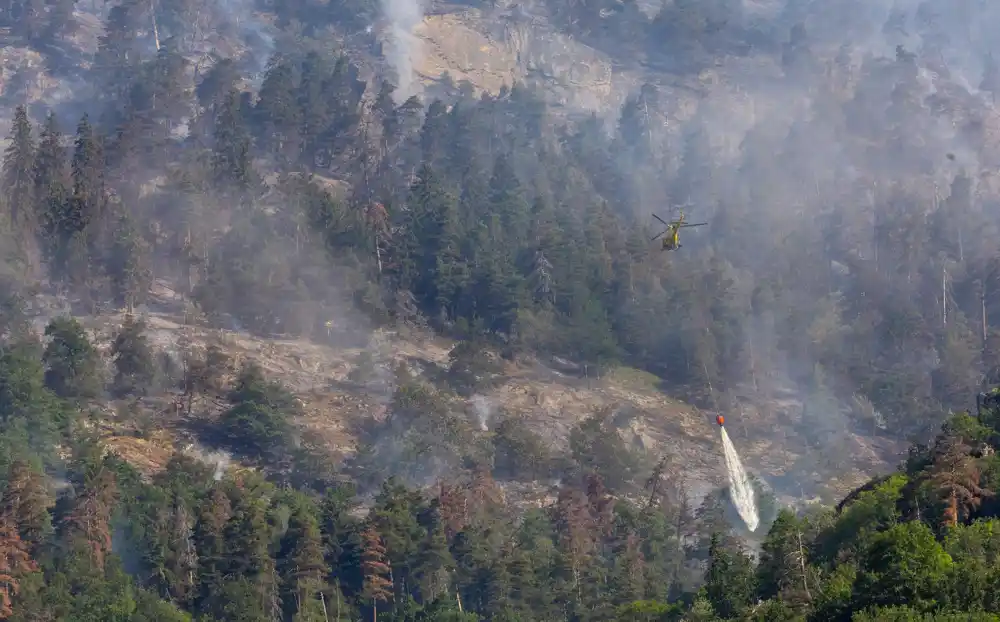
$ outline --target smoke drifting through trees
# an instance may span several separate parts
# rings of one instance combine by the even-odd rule
[[[109,612],[135,612],[133,619],[299,620],[437,613],[551,620],[681,614],[703,620],[757,613],[761,619],[833,618],[877,605],[997,610],[986,537],[996,526],[965,523],[997,516],[996,424],[955,416],[931,449],[914,449],[904,472],[874,483],[841,513],[811,522],[783,512],[770,530],[758,568],[728,535],[723,497],[715,491],[694,511],[678,478],[657,467],[641,495],[650,456],[626,446],[611,408],[586,417],[570,431],[568,449],[556,450],[514,413],[493,413],[485,431],[461,400],[498,380],[498,356],[557,355],[580,362],[588,378],[622,362],[660,373],[668,391],[725,408],[787,400],[789,384],[807,396],[805,408],[779,426],[825,461],[852,455],[841,445],[847,425],[902,436],[930,429],[1000,368],[1000,209],[997,93],[1000,73],[988,54],[998,9],[955,3],[798,2],[772,5],[674,1],[649,20],[632,3],[551,4],[552,21],[618,56],[644,57],[651,77],[610,120],[563,121],[522,86],[483,98],[443,84],[444,101],[422,101],[386,82],[364,82],[365,68],[328,51],[329,29],[363,30],[378,9],[369,2],[341,0],[323,5],[286,2],[257,7],[281,29],[279,51],[255,88],[260,59],[204,59],[202,44],[217,29],[226,39],[248,15],[226,19],[196,3],[127,3],[111,7],[97,57],[75,67],[97,90],[88,116],[46,119],[41,104],[14,114],[0,191],[0,284],[0,463],[6,484],[0,538],[7,559],[0,605],[27,619],[106,618]],[[79,314],[150,304],[151,277],[172,283],[208,323],[265,334],[365,344],[368,332],[343,319],[355,304],[372,324],[460,338],[444,365],[416,377],[402,365],[390,379],[378,354],[356,381],[384,392],[386,417],[371,423],[358,454],[337,471],[294,428],[304,415],[292,392],[252,364],[229,370],[210,352],[177,384],[190,417],[195,395],[221,410],[208,419],[214,440],[264,471],[227,474],[179,454],[148,480],[87,436],[101,416],[83,409],[111,389],[131,400],[158,390],[136,323],[115,347],[117,382],[102,376],[104,361],[78,322],[63,318],[49,324],[44,348],[27,329],[26,306],[38,288],[73,301]],[[44,51],[54,66],[72,65],[72,7],[56,2],[39,14],[18,4],[1,15],[19,43]],[[649,253],[647,212],[683,204],[713,225],[688,236],[678,254]],[[555,501],[514,521],[495,478],[529,486],[560,478]],[[134,526],[139,573],[120,573],[113,529],[121,514]],[[377,495],[372,512],[361,521],[346,476]],[[50,504],[44,472],[65,474],[74,492]],[[387,475],[422,483],[451,478],[430,495],[407,489]],[[391,20],[412,28],[408,7]],[[173,379],[164,363],[155,379]]]
[[[523,88],[478,103],[454,91],[446,100],[457,108],[405,97],[409,89],[362,83],[362,68],[304,49],[325,27],[353,29],[376,8],[362,2],[314,12],[303,6],[281,6],[278,24],[305,23],[306,40],[287,40],[261,81],[257,100],[238,89],[255,78],[237,64],[193,61],[191,52],[214,24],[169,17],[178,8],[156,4],[163,46],[153,55],[145,4],[124,4],[109,18],[92,76],[104,96],[94,115],[107,172],[50,186],[36,202],[51,232],[48,262],[79,292],[129,303],[148,273],[136,235],[150,226],[169,235],[142,235],[159,273],[190,283],[192,296],[214,320],[259,331],[328,336],[327,318],[344,314],[339,301],[349,295],[374,319],[427,324],[457,337],[484,333],[508,346],[561,354],[599,366],[618,359],[667,377],[673,391],[725,406],[748,396],[766,403],[791,385],[808,403],[801,430],[837,438],[851,425],[877,430],[866,413],[882,413],[888,432],[902,436],[928,429],[940,408],[965,406],[971,390],[997,367],[997,198],[994,91],[1000,89],[1000,73],[985,47],[998,10],[960,6],[970,22],[935,12],[936,2],[829,5],[797,2],[763,8],[735,3],[670,3],[654,18],[608,6],[597,38],[590,6],[563,20],[565,7],[548,6],[553,22],[611,53],[627,56],[643,45],[653,67],[670,56],[672,78],[640,87],[608,126],[597,119],[561,125]],[[712,226],[687,234],[683,253],[647,256],[642,227],[649,213],[682,204]],[[409,32],[420,14],[418,5],[381,7],[395,29]],[[86,237],[55,216],[68,204],[97,218]],[[317,173],[346,183],[334,200],[294,173]],[[694,97],[687,76],[708,67],[717,80]],[[399,73],[413,51],[403,36],[391,53]],[[194,148],[212,147],[211,176],[193,162]],[[97,282],[79,270],[84,254],[104,272]],[[857,409],[836,396],[857,394],[870,401],[872,409]],[[114,188],[105,205],[88,187]],[[326,268],[328,248],[344,270]],[[98,240],[120,240],[109,255]]]
[[[48,262],[86,305],[105,296],[125,305],[144,288],[151,253],[156,274],[191,283],[191,296],[214,321],[262,332],[290,332],[328,339],[327,321],[344,316],[343,297],[351,297],[376,319],[424,322],[457,337],[484,332],[507,345],[566,355],[599,367],[615,360],[646,367],[666,377],[672,389],[714,401],[773,398],[791,384],[807,402],[800,432],[814,445],[830,447],[849,425],[880,430],[871,413],[883,413],[887,432],[903,436],[926,428],[943,407],[964,407],[973,388],[997,366],[996,190],[993,91],[1000,85],[986,48],[997,9],[962,5],[953,13],[934,12],[937,3],[786,4],[770,8],[674,2],[652,19],[615,8],[599,22],[614,34],[594,44],[628,55],[627,41],[680,60],[670,69],[681,76],[717,57],[719,82],[695,102],[684,88],[643,86],[613,120],[609,141],[598,122],[573,123],[562,131],[521,88],[483,103],[464,97],[453,110],[405,98],[408,88],[372,90],[374,107],[361,102],[360,69],[288,45],[263,79],[258,100],[230,92],[242,69],[222,62],[193,70],[189,42],[213,26],[166,15],[176,8],[156,3],[162,39],[181,37],[153,55],[145,4],[125,4],[108,25],[93,76],[106,99],[93,114],[108,169],[98,176],[81,148],[76,182],[43,180],[45,199],[32,199],[45,217]],[[676,203],[713,224],[686,237],[684,252],[649,258],[634,220]],[[346,181],[347,197],[331,201],[297,176],[260,180],[273,170],[316,173]],[[281,20],[299,19],[314,29],[347,23],[346,4],[318,14],[297,6],[282,7]],[[383,6],[390,22],[408,32],[420,14],[417,6]],[[212,176],[204,176],[188,147],[213,145]],[[394,48],[401,82],[409,77],[405,38]],[[59,215],[95,216],[85,237]],[[839,396],[858,392],[872,409],[846,408]],[[574,15],[579,30],[597,18],[587,7]],[[105,206],[88,187],[114,188]],[[144,188],[167,169],[172,172],[151,195]],[[251,23],[245,8],[233,6],[234,22]],[[384,218],[368,203],[369,195],[385,201]],[[327,247],[347,269],[328,269]],[[93,275],[80,270],[83,256],[99,267]],[[98,241],[119,239],[109,253]],[[78,119],[61,124],[70,134]]]

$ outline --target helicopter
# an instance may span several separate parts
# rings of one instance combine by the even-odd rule
[[[652,214],[652,216],[668,227],[667,229],[653,237],[650,241],[654,241],[663,235],[662,250],[675,250],[682,247],[678,240],[680,228],[702,226],[709,224],[705,222],[699,223],[688,223],[684,222],[684,213],[681,209],[678,219],[670,222],[665,221],[656,214]]]

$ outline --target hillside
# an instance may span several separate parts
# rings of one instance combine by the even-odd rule
[[[1000,383],[999,56],[1000,7],[929,0],[714,0],[418,3],[411,0],[124,0],[107,3],[12,0],[0,4],[0,116],[5,137],[0,196],[0,619],[239,622],[385,622],[794,621],[995,620],[998,461],[995,412],[966,416],[978,394]],[[749,468],[762,526],[750,534],[735,514],[718,444],[717,412]],[[679,229],[679,246],[665,244],[661,225],[680,215],[700,227]]]
[[[176,293],[162,282],[155,283],[148,313],[141,314],[151,346],[180,360],[187,351],[201,351],[213,344],[220,346],[237,368],[245,360],[258,362],[269,377],[282,381],[301,400],[304,414],[295,421],[302,434],[338,462],[358,451],[358,430],[386,417],[386,406],[392,397],[392,383],[379,382],[401,363],[426,376],[446,370],[454,342],[428,335],[422,338],[380,330],[373,332],[364,347],[351,347],[318,341],[256,337],[245,332],[209,328],[204,320],[170,311],[184,306]],[[464,415],[488,434],[504,413],[515,413],[552,448],[566,452],[571,430],[590,414],[610,407],[618,434],[651,463],[666,455],[682,467],[695,498],[727,483],[713,414],[665,396],[655,376],[621,367],[599,378],[585,378],[582,368],[559,371],[536,360],[505,363],[499,384],[464,400]],[[749,403],[743,404],[743,417],[731,417],[729,425],[751,471],[772,486],[785,504],[818,497],[830,504],[874,475],[888,471],[901,454],[903,446],[888,439],[874,440],[857,435],[846,436],[839,445],[809,450],[795,443],[796,429],[801,423],[801,403],[794,399],[772,402],[766,415]],[[155,425],[137,437],[136,417],[108,420],[102,442],[149,477],[161,471],[178,448],[202,457],[209,451],[198,437],[198,425],[184,416],[180,389],[144,398],[143,406]],[[107,353],[116,332],[121,329],[122,313],[79,317],[101,351]],[[213,419],[222,411],[207,401],[195,407],[195,413]],[[362,353],[375,353],[375,368],[366,368]],[[52,318],[44,313],[33,320],[40,329]],[[777,435],[758,430],[789,429]],[[529,495],[545,494],[545,485]]]

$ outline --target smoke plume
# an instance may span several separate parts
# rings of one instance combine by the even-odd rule
[[[423,9],[419,0],[380,0],[384,17],[388,22],[384,52],[387,61],[396,73],[397,90],[393,93],[399,103],[419,92],[419,83],[415,78],[414,67],[420,56],[420,40],[414,35],[414,29],[423,20]]]

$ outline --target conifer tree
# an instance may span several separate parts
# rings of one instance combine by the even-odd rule
[[[116,475],[107,465],[99,464],[94,472],[85,480],[83,492],[75,502],[65,521],[71,547],[78,547],[86,556],[93,570],[99,572],[104,569],[107,556],[111,553],[112,535],[111,519],[119,493]]]
[[[731,618],[737,615],[750,605],[752,597],[756,592],[752,561],[739,547],[728,549],[716,533],[712,538],[709,550],[709,563],[706,578],[706,595],[719,615],[724,618]]]
[[[3,192],[10,224],[15,232],[19,233],[22,240],[30,240],[34,238],[37,220],[34,186],[34,170],[35,148],[30,120],[25,105],[15,108],[12,127],[9,138],[9,143],[4,152],[0,188]]]
[[[14,516],[4,511],[0,516],[0,619],[9,619],[14,613],[13,598],[17,596],[20,590],[20,582],[24,575],[37,570],[37,564],[32,558],[29,551],[29,545],[22,540]]]
[[[455,562],[449,550],[445,529],[445,525],[439,512],[433,510],[430,524],[425,541],[421,544],[414,567],[414,576],[419,585],[421,598],[424,603],[432,602],[449,591],[451,574],[454,570]]]
[[[392,570],[386,552],[386,548],[374,526],[370,526],[362,533],[363,548],[361,566],[364,579],[362,596],[372,606],[372,622],[377,622],[378,610],[378,602],[386,602],[392,597],[393,583],[391,578]]]
[[[143,303],[152,281],[152,274],[148,264],[149,256],[148,244],[142,238],[127,213],[123,213],[119,218],[111,247],[107,254],[107,270],[111,283],[111,290],[116,302],[125,308],[127,314],[132,314],[136,306]]]
[[[520,183],[508,157],[501,154],[496,160],[489,186],[490,213],[499,215],[503,228],[505,238],[512,245],[522,244],[524,240],[528,239],[529,207],[523,195],[523,191]]]
[[[299,109],[295,97],[297,82],[291,62],[276,56],[271,62],[263,81],[254,113],[258,120],[257,125],[261,148],[278,157],[280,162],[289,163],[297,161],[300,138],[298,130],[300,124]]]
[[[297,622],[319,621],[324,619],[326,578],[329,574],[329,569],[324,558],[321,535],[317,520],[306,508],[300,508],[291,516],[288,532],[285,537],[289,542],[291,550],[286,567],[286,599],[290,601],[293,617]]]
[[[98,225],[103,214],[105,205],[103,167],[103,157],[100,140],[89,121],[89,117],[85,114],[78,123],[74,145],[74,151],[71,164],[72,188],[67,215],[68,234],[79,233],[96,234],[90,225]],[[91,238],[95,243],[100,240]]]
[[[255,609],[268,616],[276,614],[279,608],[279,586],[276,582],[274,561],[269,552],[269,534],[266,516],[266,507],[263,500],[255,497],[255,492],[243,491],[225,528],[225,542],[228,549],[226,571],[228,577],[237,577],[253,586],[253,590],[256,597]]]
[[[216,181],[226,187],[242,192],[248,190],[254,181],[251,158],[251,139],[246,129],[239,90],[231,89],[223,99],[215,119],[212,167]]]
[[[231,501],[219,484],[211,488],[206,501],[200,509],[194,533],[194,538],[199,558],[198,575],[199,594],[198,603],[200,607],[211,606],[218,597],[227,573],[227,548],[225,530],[233,512]]]
[[[65,273],[66,247],[68,240],[66,221],[66,208],[68,199],[66,163],[66,153],[61,143],[62,137],[54,114],[49,114],[42,130],[38,147],[33,163],[32,175],[34,184],[35,212],[38,216],[44,256],[49,260],[51,277]]]
[[[52,531],[51,518],[49,511],[54,503],[44,475],[33,468],[24,460],[18,459],[11,462],[7,478],[7,487],[3,494],[0,515],[9,517],[18,528],[21,540],[26,543],[32,552],[37,551]]]
[[[155,370],[152,351],[145,333],[145,322],[127,313],[124,321],[111,346],[111,353],[115,367],[114,388],[119,395],[144,395],[151,390],[151,385],[154,379]]]
[[[175,602],[189,607],[193,604],[197,586],[198,557],[194,539],[193,524],[191,513],[182,499],[178,498],[174,503],[170,516],[170,547],[166,564],[171,576],[170,592]]]
[[[101,383],[98,365],[99,355],[91,343],[78,321],[70,317],[63,317],[52,320],[46,328],[45,336],[51,338],[42,356],[45,366],[45,385],[59,396],[69,398],[95,398],[100,392]]]

